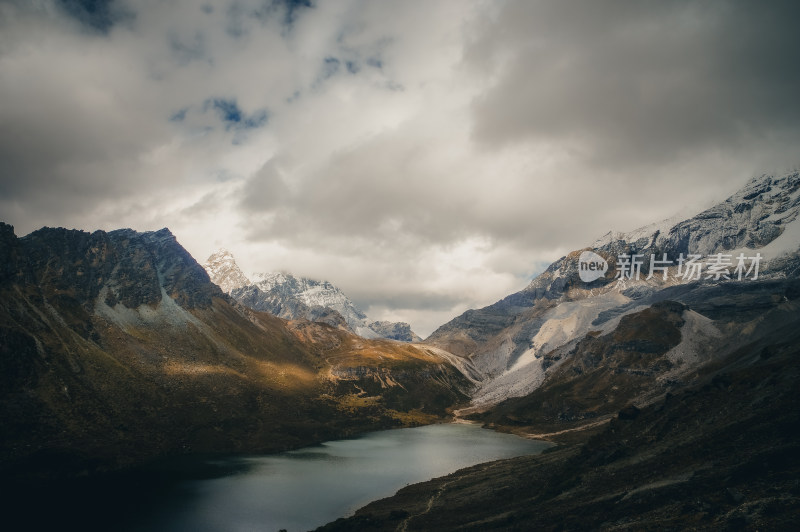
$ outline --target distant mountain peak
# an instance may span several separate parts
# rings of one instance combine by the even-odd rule
[[[238,266],[232,253],[225,248],[221,248],[209,257],[203,266],[208,273],[212,281],[219,286],[224,292],[229,293],[235,289],[242,288],[251,284],[251,282]]]
[[[370,324],[370,328],[382,337],[407,342],[418,342],[423,340],[411,330],[410,324],[403,322],[379,321],[375,321]]]
[[[339,288],[327,280],[317,280],[282,271],[255,273],[250,280],[240,270],[232,254],[223,248],[210,256],[205,266],[211,279],[225,291],[241,303],[257,310],[269,312],[284,319],[305,319],[322,322],[340,328],[345,328],[365,338],[386,338],[409,342],[421,339],[411,329],[409,324],[401,322],[383,322],[373,321]]]

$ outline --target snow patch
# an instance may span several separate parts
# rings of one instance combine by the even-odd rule
[[[683,221],[687,218],[686,213],[682,212],[661,221],[649,224],[629,232],[624,232],[610,231],[593,243],[592,248],[597,249],[619,240],[632,243],[644,238],[648,238],[648,243],[642,247],[646,248],[652,245],[657,234],[662,235],[669,232],[671,228]]]
[[[165,289],[161,286],[161,301],[154,307],[144,304],[134,309],[127,307],[120,302],[112,307],[105,302],[109,287],[104,285],[97,297],[94,310],[96,314],[108,320],[127,332],[130,329],[146,325],[150,326],[164,324],[179,327],[184,327],[191,324],[202,330],[203,326],[201,322],[178,304],[167,294]]]
[[[604,311],[624,305],[631,300],[617,291],[610,291],[599,295],[577,301],[563,302],[544,313],[545,321],[531,340],[531,347],[527,350],[506,370],[482,384],[473,397],[472,406],[490,406],[509,398],[523,396],[532,392],[542,384],[547,376],[568,358],[570,350],[592,330],[605,334],[615,329],[623,316],[641,310],[644,306],[636,306],[598,326],[592,326],[592,322]],[[508,361],[513,348],[511,341],[507,340],[495,351],[482,357],[483,363],[492,362]],[[552,354],[546,366],[544,355]]]
[[[784,230],[781,235],[765,246],[756,250],[749,250],[750,256],[757,252],[761,253],[765,260],[771,260],[785,254],[794,253],[800,249],[800,215],[791,222],[784,226]],[[735,256],[738,255],[738,250],[729,252]]]
[[[668,351],[665,357],[676,366],[668,372],[658,378],[658,380],[673,379],[694,369],[713,359],[719,341],[723,336],[722,332],[715,326],[713,320],[692,310],[684,310],[683,315],[685,322],[681,329],[681,339],[680,343]]]
[[[538,358],[514,371],[505,373],[486,383],[478,389],[470,405],[475,406],[489,406],[499,403],[508,398],[524,396],[532,392],[542,384],[546,375],[546,371],[543,365],[544,359]],[[557,367],[557,364],[552,367]]]

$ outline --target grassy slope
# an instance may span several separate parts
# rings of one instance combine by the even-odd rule
[[[115,468],[168,453],[224,451],[269,452],[362,431],[432,421],[445,413],[445,408],[466,398],[457,389],[465,383],[441,361],[410,346],[388,342],[370,342],[322,325],[306,324],[302,327],[337,340],[333,350],[312,342],[275,317],[232,307],[226,300],[218,299],[210,308],[191,311],[198,324],[121,328],[98,317],[76,316],[66,318],[53,306],[49,313],[30,307],[27,324],[0,311],[5,386],[0,399],[3,420],[2,457],[6,471],[29,474],[37,468],[43,475],[61,467],[67,471]],[[92,320],[95,338],[82,338],[66,321]],[[367,374],[342,379],[334,376],[341,368],[358,367],[373,370],[380,378]],[[451,382],[426,378],[430,373],[443,373]],[[425,396],[433,399],[425,405],[419,401]],[[12,297],[5,297],[6,305],[13,304]],[[355,395],[356,388],[370,393]]]

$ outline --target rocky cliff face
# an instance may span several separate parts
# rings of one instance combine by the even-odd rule
[[[47,287],[59,297],[69,297],[83,305],[94,302],[102,291],[105,296],[102,301],[112,306],[119,304],[130,309],[145,305],[157,305],[162,299],[164,292],[186,308],[207,308],[214,297],[221,297],[222,293],[209,282],[208,275],[176,241],[167,228],[157,232],[139,233],[126,229],[116,231],[88,233],[80,231],[47,228],[36,231],[21,240],[16,239],[5,223],[5,283],[27,286]]]

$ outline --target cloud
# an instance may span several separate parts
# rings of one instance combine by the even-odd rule
[[[475,140],[493,145],[556,140],[571,146],[590,164],[606,168],[661,166],[713,151],[735,158],[742,149],[795,163],[800,130],[800,100],[791,96],[800,90],[800,51],[793,31],[800,16],[800,6],[793,2],[776,2],[765,5],[742,2],[701,3],[676,1],[635,3],[614,1],[599,3],[553,2],[508,2],[466,52],[473,67],[494,78],[490,87],[473,102]],[[769,148],[777,141],[778,150]]]
[[[488,304],[522,287],[547,263],[611,230],[629,230],[681,211],[697,210],[733,191],[752,174],[795,166],[800,130],[800,51],[795,42],[798,9],[793,2],[666,2],[460,1],[410,2],[226,0],[160,2],[155,0],[45,0],[0,3],[0,217],[24,233],[46,224],[94,229],[127,226],[142,230],[169,226],[199,261],[221,245],[230,248],[248,270],[282,269],[334,282],[377,318],[405,319],[423,334],[467,308]]]
[[[248,180],[242,191],[241,196],[240,208],[245,212],[259,212],[279,208],[287,204],[290,200],[290,192],[286,184],[276,161],[271,160],[266,163],[254,174]]]

